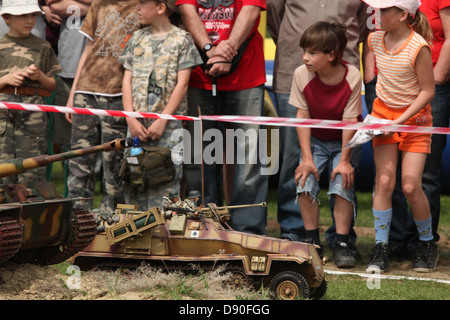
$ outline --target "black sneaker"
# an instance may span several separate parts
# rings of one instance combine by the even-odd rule
[[[351,268],[355,267],[357,262],[359,259],[359,254],[355,246],[349,243],[343,242],[336,242],[332,249],[333,254],[333,258],[337,267],[340,268]]]
[[[366,269],[367,274],[368,273],[381,273],[389,270],[389,251],[388,246],[389,245],[380,243],[375,245],[375,247],[371,250],[371,254],[370,261]]]
[[[417,246],[415,251],[415,255],[413,265],[414,271],[421,272],[429,272],[435,269],[436,267],[439,255],[437,249],[437,247],[433,239],[429,241],[421,241]]]
[[[315,246],[319,246],[319,248],[316,247],[316,250],[319,255],[320,258],[323,259],[323,247],[319,244],[317,244],[314,240],[310,238],[306,238],[303,242],[311,244],[314,244]]]

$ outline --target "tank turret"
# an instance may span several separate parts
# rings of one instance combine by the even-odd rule
[[[96,234],[96,221],[92,212],[73,208],[73,199],[64,198],[57,193],[54,184],[45,180],[31,183],[5,184],[0,184],[0,264],[10,259],[16,262],[38,263],[42,265],[55,264],[64,261],[87,246],[94,238]],[[31,169],[46,166],[54,162],[98,152],[105,152],[113,150],[121,150],[132,145],[132,141],[128,139],[118,139],[100,145],[52,155],[43,155],[26,159],[14,159],[0,163],[0,178],[16,175]]]

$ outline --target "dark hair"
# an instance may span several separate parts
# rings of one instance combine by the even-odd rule
[[[303,34],[300,40],[300,48],[328,53],[334,51],[336,58],[332,61],[332,65],[335,66],[341,63],[346,45],[347,45],[346,27],[342,24],[320,21],[310,26]]]

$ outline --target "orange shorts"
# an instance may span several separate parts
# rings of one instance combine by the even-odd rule
[[[431,134],[427,133],[396,132],[390,137],[375,137],[372,143],[373,147],[390,144],[399,144],[398,149],[401,151],[421,153],[430,153],[431,145]],[[408,107],[400,108],[392,108],[386,105],[383,101],[376,97],[373,104],[372,116],[383,119],[394,120],[398,118]],[[431,107],[429,103],[428,105],[404,123],[404,125],[421,126],[432,127],[432,122]]]

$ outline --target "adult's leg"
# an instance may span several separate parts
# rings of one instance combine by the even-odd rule
[[[234,157],[234,177],[230,205],[251,204],[256,204],[267,201],[268,189],[268,176],[264,166],[261,162],[259,150],[260,140],[259,133],[259,129],[263,128],[258,125],[254,125],[233,123],[231,127],[234,131],[236,145]],[[249,89],[238,91],[230,91],[226,92],[226,96],[224,109],[226,114],[241,115],[251,115],[258,116],[262,115],[264,102],[264,85]],[[259,234],[264,234],[266,225],[267,215],[267,208],[263,207],[253,207],[236,209],[231,211],[231,223],[236,230]],[[241,157],[244,152],[245,160]],[[227,149],[227,154],[232,150]],[[241,156],[238,155],[241,150]],[[244,133],[244,137],[240,136]]]
[[[422,178],[422,186],[429,202],[431,212],[433,233],[435,241],[438,241],[440,237],[437,232],[440,215],[440,205],[441,185],[442,177],[441,179],[442,159],[444,150],[447,143],[447,135],[441,134],[432,135],[431,152],[427,157]],[[436,85],[436,93],[435,97],[431,102],[431,110],[433,118],[433,127],[449,127],[450,111],[450,82],[443,85]],[[412,229],[415,227],[412,223]]]
[[[296,202],[295,170],[298,165],[298,160],[301,152],[297,134],[295,127],[282,127],[279,128],[280,132],[281,155],[280,160],[280,165],[278,187],[278,203],[277,218],[280,225],[281,233],[281,237],[288,238],[297,241],[302,241],[305,237],[304,233],[305,231],[303,222],[299,207]],[[297,109],[288,103],[290,94],[275,94],[278,117],[296,118]]]

